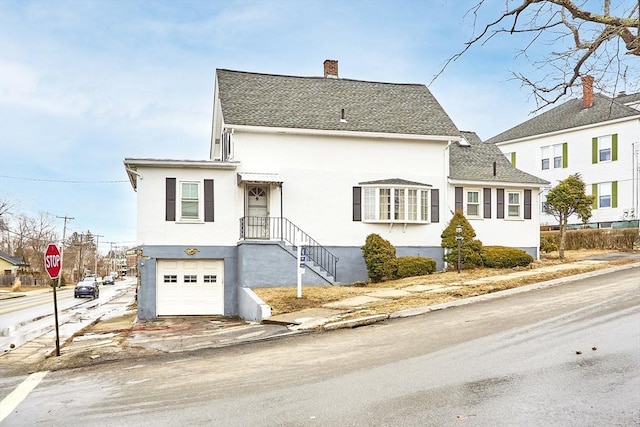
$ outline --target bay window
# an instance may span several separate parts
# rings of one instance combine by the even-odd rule
[[[425,223],[429,221],[430,203],[430,188],[410,187],[363,186],[363,204],[362,209],[364,222],[395,222],[406,223],[410,222]]]

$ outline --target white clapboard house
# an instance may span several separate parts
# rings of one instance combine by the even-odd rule
[[[638,227],[640,188],[640,94],[621,94],[613,99],[593,92],[593,77],[585,76],[582,80],[583,97],[570,100],[487,140],[499,147],[517,168],[550,181],[552,186],[578,172],[586,185],[586,193],[596,196],[588,226],[594,228]],[[549,189],[545,189],[537,209],[542,212],[541,225],[556,229],[559,223],[554,217],[543,212],[543,204]],[[575,228],[584,226],[576,215],[570,217],[570,225]]]

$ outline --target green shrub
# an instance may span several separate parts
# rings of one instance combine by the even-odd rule
[[[448,249],[442,259],[448,263],[450,267],[457,269],[458,257],[458,243],[455,230],[457,225],[461,225],[462,229],[461,237],[464,239],[460,242],[460,248],[461,268],[465,269],[479,267],[483,264],[481,255],[482,249],[482,242],[476,239],[475,231],[468,221],[460,211],[456,211],[450,222],[441,235],[441,247]]]
[[[428,257],[414,256],[397,257],[397,278],[402,278],[426,275],[434,273],[436,270],[436,261],[433,259]]]
[[[511,268],[519,266],[527,266],[533,262],[533,257],[521,249],[501,246],[485,246],[482,251],[482,255],[484,266],[490,268]]]
[[[365,245],[362,248],[363,256],[370,280],[376,282],[393,279],[396,275],[397,268],[396,255],[396,248],[388,241],[377,234],[370,234],[366,239]]]
[[[558,250],[558,245],[556,235],[548,234],[542,234],[540,241],[540,251],[547,253],[553,252]]]

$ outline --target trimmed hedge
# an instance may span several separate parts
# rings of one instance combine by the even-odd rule
[[[431,274],[436,271],[436,261],[433,259],[428,257],[414,256],[405,256],[397,258],[397,271],[396,278],[402,278],[420,276]]]
[[[594,249],[615,250],[632,250],[636,247],[640,246],[640,235],[637,228],[626,228],[622,229],[595,229],[567,230],[565,234],[565,250]],[[540,233],[541,241],[541,250],[546,252],[550,252],[557,249],[559,245],[559,231],[546,231]],[[557,248],[547,251],[542,243],[547,241],[554,242]]]
[[[501,246],[484,246],[482,252],[482,258],[485,267],[492,268],[511,268],[519,266],[527,266],[533,262],[533,257],[521,249]]]

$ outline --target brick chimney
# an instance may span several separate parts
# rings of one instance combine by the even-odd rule
[[[583,96],[583,108],[590,108],[593,104],[593,86],[594,78],[591,76],[582,76]]]
[[[336,60],[330,60],[328,59],[324,61],[324,77],[333,78],[338,78],[338,61]]]

